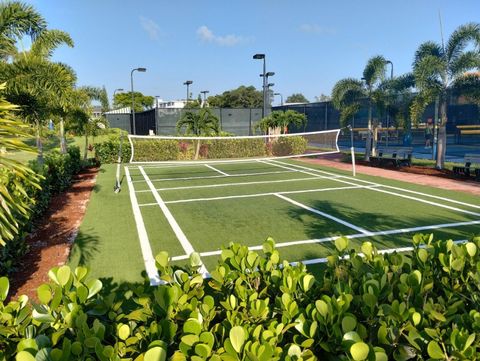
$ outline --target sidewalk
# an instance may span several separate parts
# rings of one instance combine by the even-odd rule
[[[459,191],[475,195],[480,196],[480,183],[471,181],[463,181],[433,176],[415,174],[361,165],[357,165],[356,168],[357,173],[402,181],[417,184],[434,187],[447,190]],[[344,163],[340,161],[342,155],[335,154],[327,158],[319,158],[315,159],[303,158],[301,160],[307,163],[317,164],[342,170],[351,171],[352,165],[348,163]]]

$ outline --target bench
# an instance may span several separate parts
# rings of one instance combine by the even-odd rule
[[[412,147],[379,147],[377,150],[378,155],[370,157],[371,164],[380,166],[386,163],[391,163],[397,167],[404,165],[411,166],[411,161],[413,149]]]
[[[466,135],[480,135],[480,125],[459,125],[457,126],[456,127],[456,144],[460,143],[461,139],[461,136]]]
[[[469,177],[473,175],[477,181],[480,181],[480,154],[466,154],[464,158],[465,166],[454,166],[453,169],[454,174],[458,176],[462,176]],[[476,168],[471,167],[476,164]]]

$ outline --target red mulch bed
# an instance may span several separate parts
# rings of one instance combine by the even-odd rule
[[[20,262],[20,270],[10,276],[11,287],[9,296],[13,299],[20,295],[25,294],[30,298],[37,299],[36,290],[40,285],[48,281],[47,273],[53,267],[65,264],[68,258],[71,246],[76,237],[80,225],[86,210],[86,207],[95,184],[98,168],[91,168],[83,171],[75,177],[71,187],[66,191],[56,195],[52,199],[48,210],[37,223],[32,233],[28,236],[26,241],[30,249]]]
[[[468,180],[468,178],[464,178],[455,176],[451,170],[443,169],[437,169],[430,167],[413,165],[409,167],[408,166],[396,167],[392,165],[382,165],[381,168],[385,169],[414,174],[434,176],[458,180]],[[358,161],[357,159],[357,164],[373,167],[370,163],[365,161]]]

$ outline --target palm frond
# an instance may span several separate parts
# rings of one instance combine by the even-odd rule
[[[417,64],[421,62],[423,58],[428,57],[444,58],[444,53],[442,47],[437,43],[430,41],[427,42],[425,42],[420,45],[415,53],[413,65],[414,69],[417,65]]]
[[[369,59],[363,72],[363,77],[368,87],[370,88],[375,84],[384,80],[385,76],[387,61],[383,56],[378,55]]]
[[[471,51],[467,51],[460,54],[456,56],[454,60],[450,63],[449,70],[450,73],[453,78],[466,72],[470,70],[476,69],[480,68],[480,51],[473,50]]]
[[[462,54],[469,42],[473,42],[478,48],[480,45],[480,23],[468,23],[458,27],[451,35],[446,46],[446,55],[449,62],[454,60]]]
[[[440,58],[436,56],[430,55],[426,55],[417,62],[414,67],[413,72],[415,79],[416,87],[421,91],[430,88],[441,88],[444,75],[447,71],[447,65],[444,58]]]
[[[476,103],[480,105],[480,72],[476,72],[474,73],[469,73],[462,75],[464,76],[457,77],[452,86],[455,93],[459,95],[463,95],[467,98]]]
[[[70,47],[74,46],[73,40],[68,33],[60,30],[45,30],[40,33],[32,44],[30,51],[31,55],[40,57],[45,58],[50,58],[54,50],[61,45],[66,45]]]

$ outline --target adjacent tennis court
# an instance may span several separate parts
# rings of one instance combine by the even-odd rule
[[[146,271],[152,285],[160,282],[153,257],[160,251],[168,251],[174,262],[184,262],[193,251],[200,254],[204,265],[201,270],[206,276],[213,267],[222,248],[230,242],[239,242],[259,251],[265,237],[273,237],[287,260],[315,264],[324,262],[336,237],[348,236],[356,246],[369,239],[380,249],[390,251],[410,245],[411,234],[434,232],[445,239],[464,240],[480,228],[480,202],[473,203],[451,192],[447,197],[438,189],[429,190],[410,184],[401,184],[380,178],[353,177],[342,172],[288,159],[259,159],[242,162],[222,161],[180,164],[128,164],[124,169],[134,218]]]

